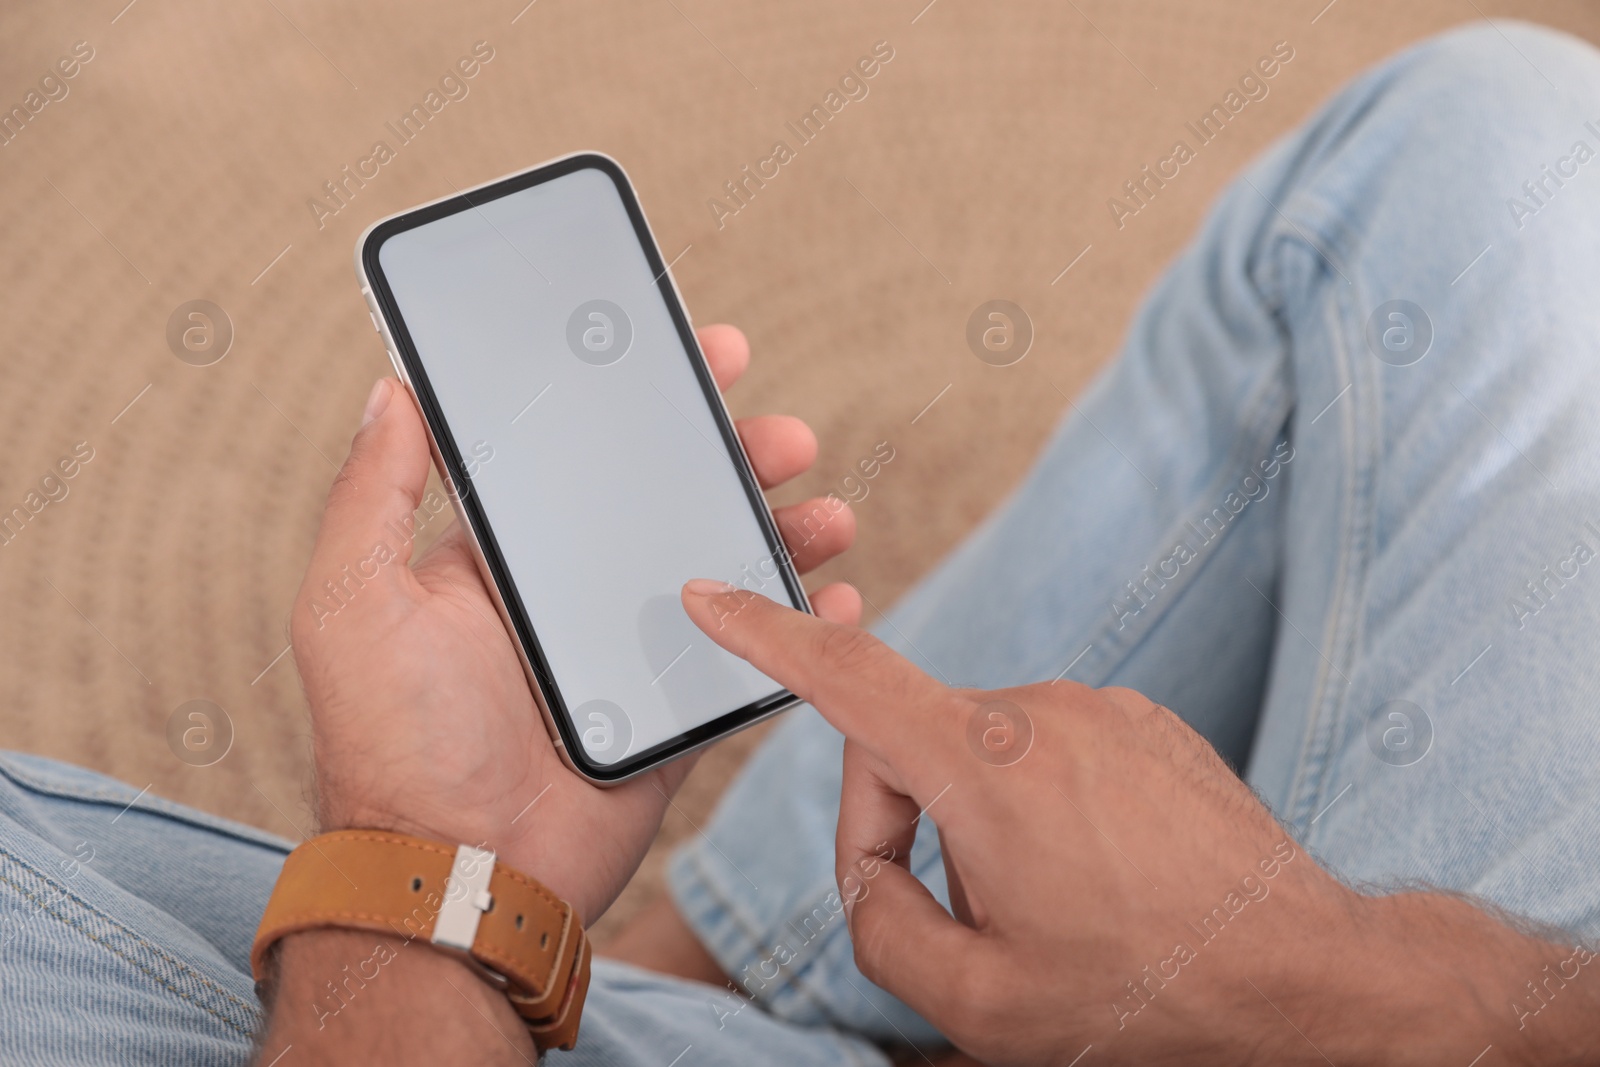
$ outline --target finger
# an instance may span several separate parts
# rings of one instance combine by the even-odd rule
[[[836,836],[836,878],[848,910],[869,893],[880,863],[893,863],[909,871],[909,858],[922,812],[915,800],[906,794],[890,767],[863,746],[847,738],[844,745],[840,812]]]
[[[698,579],[685,584],[681,597],[687,614],[715,643],[751,664],[817,708],[835,727],[905,775],[915,774],[920,784],[937,780],[934,792],[950,781],[963,752],[966,711],[971,704],[933,680],[870,634],[785,607],[755,593],[710,580]],[[919,788],[913,795],[926,802]]]
[[[699,342],[719,389],[725,392],[742,376],[748,365],[750,354],[749,344],[743,333],[738,328],[724,324],[716,324],[700,328],[696,331]]]
[[[981,943],[981,935],[954,920],[909,869],[909,855],[919,819],[919,806],[886,778],[883,763],[860,746],[847,742],[836,847],[836,875],[846,912],[858,967],[867,978],[894,994],[927,1018],[941,1019],[952,994],[951,977],[967,968]]]
[[[840,498],[831,496],[808,500],[802,503],[778,508],[773,514],[796,569],[801,573],[807,572],[847,550],[853,542],[856,534],[856,521],[852,509]]]
[[[941,831],[940,838],[941,855],[946,876],[946,880],[951,913],[964,925],[975,928],[984,925],[984,917],[976,914],[971,900],[966,891],[963,879],[949,849],[945,846],[944,837]]]
[[[858,626],[862,615],[863,605],[860,593],[849,583],[839,582],[824,586],[809,596],[812,609],[817,616],[831,622],[849,626]]]
[[[809,469],[816,459],[818,448],[817,439],[807,424],[795,417],[784,415],[765,415],[736,420],[736,427],[761,486],[766,489],[778,486]]]
[[[412,539],[407,532],[415,526],[414,514],[422,499],[431,462],[426,433],[414,403],[401,383],[389,377],[375,384],[364,415],[364,424],[354,437],[348,457],[331,487],[305,583],[311,597],[330,596],[327,585],[349,597],[370,584],[411,580],[407,565],[412,551]]]

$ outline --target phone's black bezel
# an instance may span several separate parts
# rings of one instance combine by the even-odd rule
[[[613,764],[598,764],[588,758],[577,736],[569,710],[476,495],[420,357],[384,273],[378,253],[392,236],[583,169],[595,169],[608,176],[616,187],[701,388],[758,521],[793,608],[809,611],[802,587],[761,490],[723,406],[693,330],[626,174],[616,162],[600,154],[585,153],[566,157],[394,217],[377,224],[362,242],[361,260],[373,294],[386,321],[447,471],[472,530],[569,758],[585,776],[602,783],[617,782],[672,759],[795,702],[786,688]]]

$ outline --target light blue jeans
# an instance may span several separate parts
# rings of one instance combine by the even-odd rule
[[[1134,687],[1173,709],[1215,744],[1323,865],[1370,888],[1423,883],[1471,894],[1590,939],[1600,928],[1600,289],[1600,54],[1569,37],[1505,22],[1451,33],[1410,50],[1356,81],[1234,183],[1138,314],[1121,355],[1078,404],[1016,495],[904,602],[879,631],[902,652],[953,685],[1002,686],[1057,678]],[[17,755],[0,762],[0,1060],[31,1063],[242,1062],[260,1018],[247,967],[247,945],[288,843],[159,800],[97,775]],[[885,1063],[874,1042],[939,1043],[938,1032],[854,970],[845,922],[828,908],[841,740],[812,710],[793,712],[740,776],[707,829],[672,861],[674,900],[751,999],[598,960],[579,1050],[553,1062],[635,1065]],[[936,841],[913,852],[919,874],[943,891]],[[1159,224],[1161,199],[1127,225]],[[1027,360],[1000,374],[1042,374]]]

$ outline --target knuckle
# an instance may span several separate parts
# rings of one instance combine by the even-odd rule
[[[868,670],[878,662],[883,652],[883,647],[880,641],[867,632],[856,627],[833,625],[823,630],[817,638],[816,657],[832,671],[847,674]]]
[[[1062,676],[1051,681],[1038,683],[1025,687],[1026,690],[1034,691],[1063,700],[1081,702],[1093,699],[1098,690],[1087,684]]]
[[[315,621],[310,598],[299,598],[296,603],[288,629],[288,639],[292,657],[300,674],[304,678],[316,671],[325,655],[322,651],[325,643],[322,639],[324,635]]]
[[[1112,686],[1100,689],[1099,693],[1110,703],[1117,708],[1125,710],[1149,705],[1150,701],[1140,693],[1128,687]]]
[[[852,947],[853,958],[858,971],[873,984],[881,986],[884,978],[884,969],[882,965],[881,937],[876,928],[869,924],[858,924],[853,932]]]
[[[1116,712],[1123,722],[1148,726],[1157,724],[1165,709],[1137,690],[1124,687],[1108,687],[1098,691],[1108,711]]]
[[[340,468],[328,490],[327,509],[336,511],[357,493],[357,483],[352,473],[352,469],[358,462],[357,453],[353,452]]]
[[[354,511],[360,501],[355,478],[350,477],[350,465],[348,461],[333,478],[333,485],[328,486],[328,498],[323,506],[322,529],[325,534],[338,529],[338,524]]]

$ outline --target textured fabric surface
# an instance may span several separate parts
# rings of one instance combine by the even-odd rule
[[[948,0],[817,4],[488,2],[327,6],[298,0],[236,5],[100,0],[89,6],[11,5],[0,11],[0,109],[24,109],[0,135],[0,192],[7,206],[0,271],[5,377],[0,393],[0,512],[28,511],[0,546],[0,745],[81,763],[155,792],[292,837],[307,824],[305,711],[284,628],[326,490],[372,379],[387,368],[350,272],[354,239],[373,218],[577,148],[606,149],[628,166],[697,322],[736,320],[751,334],[757,363],[730,399],[736,415],[785,409],[810,419],[823,443],[817,470],[779,500],[832,489],[882,440],[896,453],[859,504],[859,547],[820,577],[854,579],[874,606],[886,607],[1004,496],[1041,445],[1058,414],[1117,346],[1138,296],[1193,231],[1204,207],[1239,167],[1354,72],[1424,35],[1487,13],[1544,21],[1595,40],[1600,14],[1583,3],[1349,0],[1015,3],[998,10]],[[1136,214],[1116,220],[1106,205],[1281,40],[1296,57]],[[973,309],[994,298],[1021,304],[1035,327],[1028,357],[1004,369],[974,359],[965,335]],[[202,298],[225,309],[234,334],[225,358],[201,368],[174,357],[167,328],[179,305]],[[221,706],[233,728],[227,756],[204,768],[175,757],[168,722],[196,698]],[[707,756],[666,821],[665,842],[690,836],[753,739],[744,736]],[[894,55],[806,144],[789,131],[881,40]],[[741,205],[723,187],[770,157],[781,139],[795,156]],[[623,916],[659,886],[659,851],[610,919]],[[493,54],[470,79],[443,81],[481,40]],[[403,143],[389,125],[432,103],[424,129]],[[382,139],[394,152],[363,185],[350,179]]]

